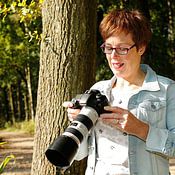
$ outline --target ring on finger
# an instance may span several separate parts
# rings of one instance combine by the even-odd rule
[[[118,124],[119,122],[120,121],[116,118],[114,118],[113,122],[115,123],[113,124]]]

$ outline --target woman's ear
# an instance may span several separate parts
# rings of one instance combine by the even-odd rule
[[[146,48],[145,44],[144,46],[141,46],[138,50],[139,55],[143,55],[146,49]]]

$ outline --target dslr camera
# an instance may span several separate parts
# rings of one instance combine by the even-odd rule
[[[77,108],[81,109],[79,114],[77,115],[75,119],[67,128],[64,133],[56,138],[56,139],[49,147],[46,151],[45,154],[48,160],[54,165],[60,168],[65,169],[69,167],[71,165],[78,150],[79,146],[87,135],[90,130],[96,122],[100,114],[104,113],[104,106],[105,106],[109,105],[108,101],[105,95],[102,95],[99,90],[95,90],[91,89],[93,90],[88,90],[83,94],[79,95],[79,98],[76,98],[72,99],[73,107],[73,108]]]

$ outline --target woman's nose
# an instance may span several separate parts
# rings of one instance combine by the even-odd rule
[[[116,49],[113,49],[111,54],[111,58],[118,58],[119,56],[119,55],[116,51]]]

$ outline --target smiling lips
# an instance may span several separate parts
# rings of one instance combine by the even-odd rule
[[[112,66],[116,69],[121,69],[123,67],[124,63],[112,63]]]

